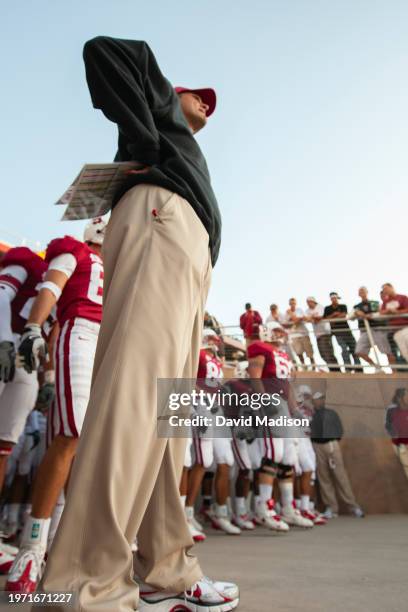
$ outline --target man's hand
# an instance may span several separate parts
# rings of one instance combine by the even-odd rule
[[[55,383],[45,382],[40,388],[37,397],[36,404],[36,408],[41,411],[49,409],[55,397]]]
[[[11,381],[14,377],[15,371],[15,360],[16,354],[15,350],[14,343],[10,341],[2,341],[0,344],[0,380],[6,383]]]
[[[38,368],[41,358],[45,359],[48,355],[48,351],[46,343],[42,335],[40,325],[31,323],[24,328],[19,347],[18,352],[23,364],[24,369],[29,373]]]

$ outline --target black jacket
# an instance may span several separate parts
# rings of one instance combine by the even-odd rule
[[[311,438],[314,443],[324,443],[341,439],[344,433],[341,421],[337,413],[333,410],[324,407],[316,410],[316,411],[311,424]]]
[[[190,203],[208,232],[213,266],[217,259],[220,245],[221,219],[216,199],[212,190],[206,161],[184,117],[177,95],[169,81],[163,76],[152,52],[146,42],[117,39],[101,36],[88,41],[84,47],[84,58],[88,85],[94,107],[101,109],[107,118],[117,124],[119,133],[116,161],[134,160],[153,167],[147,174],[133,175],[115,197],[115,204],[129,188],[141,182],[157,185],[179,194]]]

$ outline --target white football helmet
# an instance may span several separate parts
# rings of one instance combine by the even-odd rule
[[[259,325],[259,331],[260,341],[267,342],[283,344],[286,339],[286,332],[281,325],[277,322],[269,322],[265,325]]]
[[[214,351],[214,352],[218,352],[218,350],[220,343],[220,338],[213,329],[209,328],[204,328],[202,336],[202,341],[201,348],[206,349],[210,349]]]
[[[240,379],[247,379],[249,378],[249,374],[247,369],[248,367],[248,361],[241,361],[236,364],[235,371],[235,378]]]
[[[303,398],[306,395],[312,396],[312,391],[309,385],[303,384],[304,385],[300,385],[297,390],[298,394]]]
[[[89,242],[95,244],[102,245],[104,238],[107,224],[100,216],[91,220],[86,226],[84,230],[84,242]]]

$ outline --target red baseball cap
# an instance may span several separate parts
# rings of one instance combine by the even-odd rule
[[[209,107],[206,113],[207,118],[214,112],[216,105],[216,94],[214,90],[210,88],[196,89],[192,89],[179,86],[174,88],[177,94],[188,92],[194,93],[200,96],[203,102]]]

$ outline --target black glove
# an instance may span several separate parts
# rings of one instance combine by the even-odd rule
[[[40,358],[44,358],[48,356],[48,351],[46,343],[42,335],[40,326],[36,324],[28,324],[24,329],[18,349],[18,353],[22,360],[24,369],[29,373],[38,369]]]
[[[42,411],[42,410],[50,408],[51,405],[55,397],[55,384],[47,382],[40,387],[37,397],[36,404],[36,408],[38,405],[38,409]]]
[[[10,341],[2,341],[0,344],[0,380],[6,383],[12,381],[14,377],[15,371],[15,363],[16,353],[14,343]]]

